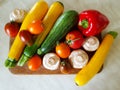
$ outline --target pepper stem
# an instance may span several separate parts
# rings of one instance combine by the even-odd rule
[[[88,20],[85,19],[83,20],[80,22],[79,21],[79,25],[83,27],[84,28],[88,28]]]

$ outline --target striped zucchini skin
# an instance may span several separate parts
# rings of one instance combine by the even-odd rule
[[[37,52],[40,56],[41,55],[45,54],[49,52],[56,46],[56,42],[60,40],[70,31],[72,27],[76,25],[78,21],[78,13],[74,10],[71,10],[64,12],[58,19],[50,32],[43,43],[42,44],[40,48],[39,48]]]
[[[41,44],[50,31],[53,26],[55,22],[58,18],[63,12],[64,11],[64,7],[62,3],[57,1],[55,2],[51,5],[49,10],[48,11],[48,12],[44,18],[42,22],[42,23],[44,27],[44,31],[39,35],[38,36],[36,39],[34,44],[32,44],[34,45],[30,47],[26,47],[24,51],[24,54],[29,57],[33,56],[34,55]]]
[[[20,58],[17,64],[18,66],[22,66],[26,63],[25,62],[29,60],[29,58],[33,56],[37,51],[37,50],[47,35],[50,31],[54,24],[58,18],[63,12],[64,10],[64,6],[61,2],[57,1],[56,1],[52,3],[49,9],[42,22],[42,23],[44,27],[44,29],[42,33],[38,35],[33,45],[31,46],[26,46],[21,57]]]

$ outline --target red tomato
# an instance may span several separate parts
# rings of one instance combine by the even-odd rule
[[[56,52],[58,55],[59,56],[62,58],[67,58],[70,54],[70,48],[67,44],[62,42],[63,43],[58,44],[56,47]]]
[[[22,41],[29,46],[31,46],[33,43],[32,38],[32,34],[27,30],[23,30],[19,32],[19,36],[21,40]]]
[[[40,34],[43,30],[43,26],[41,20],[38,20],[34,21],[28,25],[28,29],[30,33],[35,34]]]
[[[61,73],[66,74],[68,74],[70,72],[71,68],[71,66],[69,62],[67,61],[69,60],[63,60],[62,62],[61,60],[60,69]]]
[[[70,32],[66,35],[66,41],[71,48],[73,49],[77,49],[81,47],[83,43],[84,39],[82,34],[77,30],[74,30]]]
[[[18,23],[16,22],[9,22],[5,25],[4,29],[7,35],[8,35],[13,38],[15,38],[17,34],[19,31],[20,27]]]
[[[37,71],[40,67],[42,63],[42,59],[37,55],[33,55],[35,56],[31,57],[27,64],[29,69],[32,71]]]

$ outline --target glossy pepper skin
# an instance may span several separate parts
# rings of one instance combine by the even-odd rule
[[[86,10],[82,12],[79,14],[79,20],[78,27],[83,34],[83,35],[88,36],[93,36],[99,34],[108,26],[109,22],[108,18],[103,14],[100,12],[96,10]]]

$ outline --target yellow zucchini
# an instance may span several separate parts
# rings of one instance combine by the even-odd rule
[[[79,71],[75,78],[75,83],[79,86],[85,85],[85,84],[95,76],[100,69],[103,64],[108,53],[113,42],[115,37],[117,36],[117,32],[111,31],[108,33],[107,33],[103,39],[103,40],[100,45],[100,46],[95,53],[88,64],[81,70]]]
[[[56,2],[53,2],[44,18],[42,22],[43,26],[44,26],[44,30],[43,30],[42,34],[38,35],[38,36],[35,41],[35,42],[32,46],[28,47],[28,45],[24,50],[24,51],[20,59],[17,64],[19,66],[23,66],[28,59],[34,55],[41,44],[46,37],[49,32],[59,16],[63,13],[64,9],[64,5],[60,2],[58,1],[54,1]]]
[[[35,4],[30,11],[29,11],[22,24],[19,32],[22,30],[26,30],[29,24],[34,20],[39,20],[37,19],[42,20],[43,18],[47,12],[48,8],[48,4],[44,1],[43,0],[39,0],[39,1],[35,3]],[[8,55],[8,59],[6,60],[5,65],[7,67],[8,67],[10,66],[8,65],[13,66],[9,64],[11,63],[12,65],[12,61],[18,61],[21,54],[25,46],[25,44],[20,40],[19,33],[18,33],[11,47]]]
[[[62,3],[58,1],[57,1],[53,3],[50,8],[47,14],[43,20],[43,22],[42,22],[45,30],[42,32],[43,33],[39,35],[35,42],[35,44],[39,45],[40,47],[40,45],[43,41],[51,29],[58,17],[63,13],[64,7]],[[54,13],[53,14],[53,12],[54,12]]]

